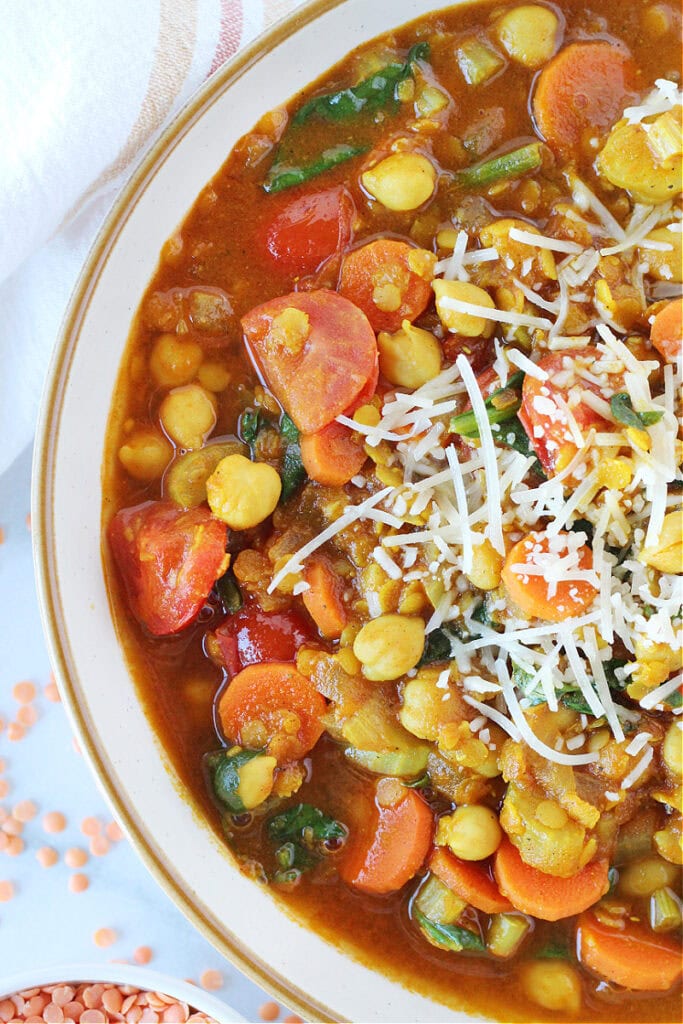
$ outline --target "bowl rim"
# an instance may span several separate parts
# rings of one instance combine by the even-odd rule
[[[146,991],[157,991],[188,1003],[197,1010],[212,1017],[221,1024],[239,1024],[246,1020],[227,1003],[198,986],[154,970],[135,965],[107,963],[81,963],[58,965],[23,971],[0,980],[0,1000],[25,990],[50,985],[77,983],[130,985]],[[231,1013],[225,1017],[226,1011]]]

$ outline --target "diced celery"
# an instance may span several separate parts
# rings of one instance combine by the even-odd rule
[[[341,730],[343,737],[350,746],[360,751],[367,751],[373,753],[395,753],[414,750],[422,745],[398,721],[391,709],[387,707],[385,700],[379,694],[366,700],[357,711],[343,722]]]
[[[346,757],[364,769],[382,775],[406,778],[414,778],[424,773],[430,748],[425,744],[416,744],[415,746],[387,752],[369,751],[349,748],[345,751]]]
[[[460,44],[456,51],[456,57],[461,71],[466,82],[470,85],[479,85],[491,77],[504,66],[504,61],[502,57],[478,38],[471,37]]]
[[[526,917],[520,914],[506,913],[501,913],[492,915],[487,936],[487,949],[493,955],[500,958],[509,958],[518,950],[530,928],[530,922]]]
[[[417,893],[414,906],[430,921],[441,924],[451,924],[456,923],[468,904],[458,896],[434,875],[430,874]]]
[[[670,888],[666,887],[654,891],[650,899],[650,923],[653,930],[658,933],[671,931],[681,926],[682,919],[681,902]]]

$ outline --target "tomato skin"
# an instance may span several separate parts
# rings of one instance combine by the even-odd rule
[[[232,676],[248,665],[269,662],[293,662],[299,647],[313,639],[313,631],[307,619],[294,609],[277,612],[265,612],[254,604],[243,608],[226,619],[214,632],[228,676]]]
[[[170,635],[178,632],[192,623],[203,607],[217,578],[227,570],[229,558],[225,550],[228,532],[226,525],[213,517],[206,506],[184,510],[168,501],[149,501],[137,506],[121,510],[112,518],[108,533],[113,556],[122,579],[131,609],[140,623],[156,636]]]
[[[306,292],[295,292],[272,299],[253,309],[241,319],[247,345],[266,382],[301,432],[310,434],[320,430],[350,408],[376,374],[378,354],[375,334],[364,313],[351,302],[331,290],[320,289]],[[305,335],[293,339],[293,343],[282,342],[281,318],[291,310],[303,312],[306,317]]]
[[[566,402],[569,389],[565,382],[555,383],[554,376],[566,373],[565,361],[569,354],[557,352],[547,356],[538,362],[538,366],[550,376],[545,382],[528,374],[524,378],[522,393],[522,403],[518,416],[545,471],[552,475],[561,456],[564,465],[576,453],[576,446],[566,421],[566,416],[557,400],[557,395]],[[580,429],[584,432],[593,427],[599,430],[608,426],[607,421],[589,406],[580,403],[572,408],[572,413]],[[570,358],[595,359],[597,352],[589,347],[571,352]],[[604,394],[598,385],[590,381],[581,380],[581,387],[605,398]],[[620,376],[614,380],[615,393],[624,382]],[[548,408],[538,408],[539,404]]]
[[[289,275],[306,275],[315,272],[322,262],[345,247],[351,238],[355,206],[349,192],[342,185],[320,191],[300,195],[293,199],[287,196],[287,204],[268,225],[261,243],[267,261]]]

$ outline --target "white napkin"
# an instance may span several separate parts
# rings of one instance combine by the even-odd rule
[[[272,21],[293,9],[298,0],[3,0],[0,45],[0,411],[0,474],[8,467],[32,439],[44,376],[68,299],[89,248],[114,195],[145,148],[210,73]]]

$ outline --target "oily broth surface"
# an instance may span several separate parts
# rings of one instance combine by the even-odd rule
[[[406,893],[370,899],[352,891],[329,874],[313,878],[305,875],[293,892],[272,892],[296,916],[365,963],[445,1003],[502,1020],[534,1021],[542,1011],[524,998],[515,975],[515,964],[449,954],[424,943],[409,924]],[[147,293],[210,285],[229,292],[234,312],[227,346],[219,351],[231,374],[231,384],[221,399],[215,436],[235,433],[240,413],[250,402],[256,377],[242,346],[239,317],[257,304],[291,289],[291,278],[272,267],[266,275],[251,240],[268,211],[261,184],[270,157],[253,167],[243,165],[250,146],[243,139],[200,195],[179,231],[183,245],[168,244]],[[201,756],[218,746],[212,708],[223,674],[205,655],[201,637],[221,620],[220,608],[209,605],[194,626],[175,638],[151,640],[127,613],[120,586],[111,571],[108,579],[125,637],[126,651],[144,708],[191,797],[219,833],[220,817],[206,789]],[[141,387],[143,367],[155,333],[140,313],[133,330],[115,394],[105,475],[105,513],[159,496],[158,485],[142,486],[123,473],[116,456],[125,417],[155,419],[161,392]],[[642,75],[641,89],[680,66],[677,30],[654,46],[641,29],[642,4],[599,0],[587,11],[579,0],[568,0],[554,9],[566,20],[565,40],[610,37],[610,27],[631,50]],[[449,130],[456,134],[494,108],[504,112],[504,140],[532,139],[528,102],[532,73],[513,64],[483,89],[466,91],[455,61],[448,59],[447,47],[434,46],[431,54],[435,74],[456,99]],[[344,820],[352,801],[364,801],[363,780],[326,736],[309,757],[310,776],[292,802],[305,800]],[[657,1022],[680,1019],[680,995],[622,996],[601,983],[602,995],[594,994],[586,983],[584,1021]],[[426,17],[391,35],[390,42],[406,49],[418,39],[487,24],[495,3],[482,2]],[[305,96],[347,85],[356,61],[376,44],[366,44],[291,102],[297,107]],[[366,218],[363,236],[389,232],[407,236],[412,215],[381,213]],[[232,842],[241,857],[260,859],[263,847],[263,819],[249,829],[235,832]],[[559,930],[572,933],[573,921],[564,928],[539,923],[524,955],[529,956]],[[325,126],[310,125],[310,148],[313,153],[325,142]],[[514,191],[501,215],[526,215],[519,195]],[[343,165],[325,175],[324,186],[344,182],[349,170]],[[400,134],[403,115],[398,113],[392,127]],[[363,126],[370,140],[383,132]],[[542,219],[546,212],[542,204],[533,214]],[[436,209],[437,219],[445,219],[445,209]]]

